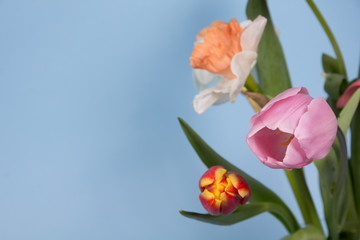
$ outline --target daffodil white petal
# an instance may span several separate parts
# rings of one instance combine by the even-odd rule
[[[241,21],[240,25],[243,30],[244,30],[253,22],[250,20],[246,20],[242,22]]]
[[[241,35],[240,42],[242,49],[242,51],[257,51],[257,48],[266,25],[267,19],[261,16],[258,16],[253,22],[246,27]]]
[[[229,101],[229,94],[227,93],[225,94],[224,94],[212,105],[218,105],[223,104]]]
[[[231,67],[231,71],[236,75],[236,79],[232,80],[232,83],[230,89],[229,98],[231,103],[234,103],[238,94],[240,93],[250,72],[251,69],[256,62],[257,57],[257,53],[254,51],[243,51],[238,53],[232,58]]]
[[[193,77],[195,85],[199,90],[204,90],[207,86],[211,84],[216,83],[220,80],[220,76],[217,74],[215,74],[203,69],[194,69],[193,72]]]
[[[195,111],[199,114],[201,114],[204,112],[222,97],[223,93],[222,92],[217,90],[215,86],[214,88],[205,89],[195,96],[194,100],[193,101],[193,107]]]

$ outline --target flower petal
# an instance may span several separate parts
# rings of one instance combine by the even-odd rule
[[[337,107],[339,108],[343,108],[358,88],[360,88],[360,79],[356,81],[347,88],[343,94],[338,100],[336,104]]]
[[[241,21],[240,25],[243,31],[253,22],[250,20],[246,20],[242,22]]]
[[[300,120],[297,128],[294,134],[298,140],[301,147],[304,151],[308,159],[320,159],[326,156],[329,151],[332,144],[335,138],[337,129],[337,124],[336,117],[324,98],[316,98],[308,105],[308,111],[304,114]]]
[[[229,97],[231,102],[234,103],[238,94],[240,93],[250,72],[251,68],[252,68],[256,61],[257,55],[257,53],[253,51],[243,51],[238,53],[232,58],[231,65],[231,70],[236,77],[236,79],[232,80],[233,82],[230,88],[230,93]]]
[[[215,104],[218,104],[223,103],[228,99],[228,95],[232,81],[229,80],[225,78],[222,78],[216,87],[206,89],[202,91],[197,95],[195,97],[193,101],[193,106],[195,110],[198,114],[200,114],[204,112],[211,106]]]
[[[229,101],[229,94],[224,94],[212,105],[218,105],[223,104]]]
[[[281,144],[284,141],[283,136],[288,137],[286,133],[277,134],[278,130],[273,130],[266,127],[263,127],[252,136],[247,138],[247,142],[250,148],[261,161],[264,162],[268,160],[267,157],[271,158],[278,162],[283,160],[284,156],[285,157],[287,145]]]
[[[278,129],[283,132],[294,134],[295,130],[298,125],[299,121],[303,115],[307,110],[308,105],[313,99],[309,95],[305,94],[297,94],[297,95],[287,98],[286,101],[279,101],[271,107],[270,111],[264,111],[259,117],[265,126],[273,130]]]
[[[243,51],[256,51],[265,27],[266,25],[267,19],[261,16],[258,16],[255,20],[246,27],[241,35],[240,39],[240,43]]]
[[[199,90],[203,90],[210,84],[215,83],[220,80],[220,76],[203,69],[194,69],[193,72],[193,77],[195,85]]]
[[[209,88],[211,89],[206,89],[200,92],[200,93],[196,95],[193,101],[193,107],[195,111],[199,114],[201,114],[203,113],[216,102],[222,97],[223,93],[215,91],[214,88]]]
[[[211,214],[214,215],[218,215],[220,214],[221,200],[215,198],[214,195],[205,189],[199,196],[200,201],[205,209]]]
[[[306,157],[306,155],[304,151],[301,147],[297,139],[295,137],[290,143],[287,148],[284,160],[283,161],[284,165],[288,167],[290,169],[296,168],[300,168],[311,163],[313,161]]]
[[[270,100],[262,109],[262,111],[255,114],[254,115],[250,120],[250,124],[252,127],[256,119],[269,109],[276,103],[280,101],[296,95],[299,93],[308,94],[308,92],[306,88],[300,87],[298,88],[291,88],[286,90],[279,94],[275,97]]]
[[[221,193],[221,200],[222,198],[221,205],[221,214],[225,216],[230,214],[235,210],[236,210],[240,203],[241,198],[240,197],[239,195],[231,195],[228,193],[225,192]]]
[[[289,168],[282,162],[275,159],[271,157],[267,157],[265,160],[261,160],[263,164],[271,168],[278,169],[291,169]]]

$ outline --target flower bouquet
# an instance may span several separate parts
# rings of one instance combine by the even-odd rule
[[[213,224],[228,225],[240,222],[264,212],[269,212],[284,225],[289,234],[285,239],[360,239],[360,106],[360,75],[352,79],[348,78],[340,50],[330,29],[312,0],[307,1],[326,33],[334,49],[336,57],[322,54],[324,88],[328,95],[326,99],[321,97],[312,98],[305,87],[292,87],[281,46],[265,0],[248,0],[246,12],[250,20],[239,23],[234,19],[228,22],[216,21],[209,27],[205,28],[198,34],[190,60],[190,65],[194,68],[193,75],[195,83],[200,91],[193,101],[194,110],[200,114],[208,110],[211,106],[229,102],[234,103],[239,94],[244,95],[256,113],[249,119],[251,128],[246,138],[248,146],[260,161],[267,166],[274,169],[284,169],[302,214],[304,225],[300,226],[292,211],[279,196],[263,184],[220,156],[183,120],[178,119],[187,138],[203,163],[209,168],[199,180],[200,193],[199,200],[209,214],[179,211],[186,217]],[[325,216],[320,218],[314,204],[304,176],[303,167],[311,163],[315,164],[319,174],[319,183]],[[325,219],[327,229],[323,229],[320,219]],[[345,139],[350,131],[349,144]],[[346,145],[350,144],[350,154]],[[216,86],[207,87],[212,84]]]

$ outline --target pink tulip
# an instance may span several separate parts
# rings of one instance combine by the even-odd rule
[[[272,168],[291,169],[296,168],[300,168],[311,163],[313,159],[321,159],[327,155],[335,138],[337,130],[337,120],[332,110],[323,97],[314,98],[310,97],[306,88],[291,88],[278,95],[265,105],[263,109],[252,117],[250,121],[252,128],[247,136],[247,142],[250,148],[260,160],[266,165]]]
[[[343,94],[338,100],[336,104],[337,107],[339,108],[343,108],[358,88],[360,88],[360,79],[358,79],[358,80],[351,84],[346,90]]]

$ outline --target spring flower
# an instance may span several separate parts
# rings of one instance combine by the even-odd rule
[[[220,104],[228,101],[235,102],[237,96],[241,91],[250,72],[251,68],[255,65],[257,57],[257,48],[259,43],[267,21],[264,17],[258,16],[253,22],[248,20],[239,24],[236,19],[231,20],[228,24],[221,21],[216,21],[209,27],[202,30],[197,37],[190,61],[190,65],[194,68],[194,77],[195,83],[201,92],[194,97],[193,106],[196,112],[200,114],[207,110],[211,106],[215,104]],[[214,82],[218,82],[217,86],[210,88],[205,87]]]
[[[199,185],[201,192],[199,196],[201,202],[204,207],[210,214],[215,215],[228,215],[232,213],[240,204],[245,204],[248,200],[251,194],[250,189],[246,181],[239,174],[232,172],[227,172],[227,170],[220,166],[213,166],[206,171],[199,181]]]
[[[358,88],[360,88],[360,79],[359,79],[354,82],[347,88],[343,94],[338,100],[336,104],[337,107],[339,108],[343,108]]]
[[[254,115],[249,122],[252,127],[247,136],[247,142],[250,148],[262,163],[272,168],[278,168],[287,169],[300,168],[311,163],[313,159],[320,159],[326,156],[335,138],[337,130],[337,122],[336,117],[324,98],[314,98],[310,97],[306,88],[291,88],[281,93],[266,104],[262,110]]]

